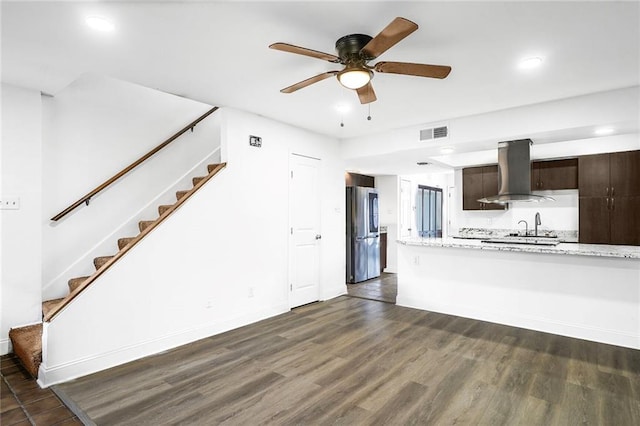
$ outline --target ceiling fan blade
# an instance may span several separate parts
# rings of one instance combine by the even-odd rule
[[[280,90],[283,93],[292,93],[298,90],[333,76],[339,72],[337,71],[329,71],[304,80]]]
[[[356,90],[358,94],[361,104],[367,104],[377,100],[376,94],[370,81],[368,84]]]
[[[397,17],[377,35],[366,44],[361,50],[361,52],[364,56],[372,59],[377,57],[399,42],[413,32],[418,29],[418,25],[413,22],[401,17]]]
[[[340,58],[334,55],[314,50],[293,45],[279,42],[279,43],[270,44],[269,48],[282,51],[287,52],[303,55],[320,59],[335,63],[340,63]]]
[[[449,74],[451,70],[451,66],[433,65],[398,62],[379,62],[373,67],[377,72],[384,73],[402,74],[407,75],[426,77],[442,79],[446,78]]]

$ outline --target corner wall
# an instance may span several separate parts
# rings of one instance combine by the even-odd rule
[[[7,354],[10,349],[8,334],[10,328],[41,321],[41,263],[42,231],[40,226],[42,205],[42,135],[41,128],[42,104],[40,92],[2,84],[1,89],[2,144],[1,149],[1,189],[0,198],[11,197],[20,197],[20,210],[2,210],[0,225],[1,242],[0,257],[0,304],[1,308],[0,329],[0,354]]]

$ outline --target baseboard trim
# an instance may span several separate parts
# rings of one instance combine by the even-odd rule
[[[344,295],[348,294],[346,284],[341,287],[337,287],[323,292],[322,296],[321,301],[325,301]]]
[[[9,338],[2,338],[4,339],[0,339],[0,355],[5,355],[11,352],[12,346],[11,348],[11,343]]]
[[[167,351],[186,344],[218,334],[272,317],[290,311],[289,306],[282,304],[254,312],[248,313],[229,320],[213,324],[208,324],[186,330],[159,338],[120,348],[90,357],[76,360],[57,366],[48,366],[43,363],[40,367],[38,381],[39,385],[44,388],[90,374],[120,365],[152,355]]]
[[[503,312],[494,312],[461,305],[447,305],[439,304],[435,307],[410,298],[404,298],[399,293],[396,304],[399,306],[430,311],[511,326],[591,341],[636,349],[640,349],[640,337],[631,333],[626,333],[615,330],[587,326],[580,324],[563,322],[547,318],[508,314]]]

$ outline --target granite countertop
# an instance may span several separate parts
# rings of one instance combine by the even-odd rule
[[[464,239],[477,239],[500,238],[507,237],[511,238],[517,235],[524,237],[524,230],[502,229],[466,228],[461,228],[456,235],[449,235],[453,238]],[[578,243],[578,235],[577,231],[563,230],[555,230],[541,229],[538,233],[539,236],[543,238],[552,238],[560,242],[567,242]],[[533,230],[531,230],[526,238],[533,238]]]
[[[588,256],[621,258],[640,259],[640,246],[605,245],[595,244],[567,243],[559,243],[555,246],[549,245],[520,244],[516,241],[512,244],[485,242],[481,239],[477,238],[472,238],[466,239],[458,237],[454,238],[438,238],[410,239],[398,240],[397,242],[403,245],[437,247],[461,248],[500,251],[508,251],[551,254]]]

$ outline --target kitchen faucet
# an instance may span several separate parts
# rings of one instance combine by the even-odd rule
[[[525,223],[525,236],[529,235],[528,234],[528,225],[527,221],[523,220],[521,220],[517,223],[519,224],[523,222]]]
[[[537,238],[538,234],[538,225],[541,225],[541,221],[540,214],[539,212],[536,212],[535,217],[535,235]]]

